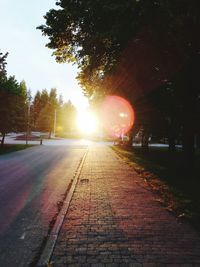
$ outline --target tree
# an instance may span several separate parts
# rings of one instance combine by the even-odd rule
[[[25,81],[24,80],[19,83],[18,93],[16,99],[16,127],[18,132],[21,131],[26,131],[27,126],[27,122],[30,124],[28,116],[31,114],[28,114],[28,109],[30,104],[29,101],[31,100],[27,99],[30,97],[28,90],[27,92],[27,86]]]
[[[56,115],[56,131],[61,134],[65,133],[69,133],[73,132],[76,113],[76,109],[75,108],[70,101],[64,103],[61,95],[57,98],[57,92],[56,88],[52,88],[48,94],[47,90],[42,90],[42,92],[38,91],[37,92],[34,98],[32,106],[33,119],[35,127],[37,130],[49,132],[49,139],[54,127],[55,113]]]
[[[8,132],[16,132],[25,130],[27,118],[27,112],[26,114],[27,106],[27,90],[25,82],[23,81],[19,84],[14,76],[7,77],[6,66],[6,60],[8,53],[4,54],[0,53],[0,131],[2,135],[1,145],[3,146],[4,142],[5,136]]]
[[[33,100],[31,108],[32,119],[33,123],[33,127],[35,130],[39,130],[38,127],[38,121],[41,111],[45,108],[48,103],[49,99],[49,97],[48,93],[46,89],[43,89],[42,92],[38,91],[36,93]]]
[[[69,134],[73,133],[73,131],[75,128],[76,114],[76,110],[75,108],[69,100],[68,102],[63,104],[58,110],[57,115],[57,122],[58,130],[60,133],[67,134],[65,133]]]
[[[51,114],[51,110],[50,105],[46,105],[41,111],[37,120],[37,129],[39,129],[41,131],[49,132],[49,138],[51,137],[51,133],[53,128],[53,123]]]
[[[119,62],[120,54],[127,46],[131,40],[137,40],[141,32],[148,34],[149,32],[153,33],[155,39],[161,48],[167,52],[175,49],[179,58],[197,48],[198,41],[199,19],[197,0],[175,0],[147,1],[127,0],[125,3],[119,0],[106,0],[100,1],[80,0],[76,1],[66,0],[61,0],[56,2],[60,9],[52,9],[45,15],[46,25],[42,25],[38,28],[42,30],[43,34],[48,36],[50,40],[47,46],[54,50],[54,54],[59,62],[71,61],[72,63],[75,59],[81,69],[94,73],[95,70],[101,73],[110,71]]]
[[[38,101],[38,111],[37,116],[36,127],[40,130],[49,132],[49,137],[50,139],[54,126],[54,118],[56,110],[58,107],[57,93],[55,88],[51,88],[49,95],[48,92],[45,90],[43,90],[40,97],[39,98],[39,94],[37,94],[37,102],[35,96],[35,106]]]
[[[7,53],[3,55],[4,54],[0,52],[0,84],[1,86],[1,82],[5,79],[7,73],[6,72],[6,67],[5,69],[7,62],[6,64],[6,59],[8,55],[8,53]]]
[[[11,77],[4,79],[4,83],[1,85],[0,96],[0,131],[2,135],[2,139],[1,144],[3,147],[5,136],[6,134],[10,132],[17,132],[25,129],[26,123],[26,89],[24,81],[20,84],[17,82],[14,76],[11,76]]]
[[[199,32],[200,24],[200,17],[198,11],[198,2],[194,0],[171,0],[147,1],[127,0],[126,2],[110,0],[99,1],[81,0],[75,1],[61,0],[57,2],[59,9],[51,9],[46,15],[46,24],[39,27],[50,40],[47,46],[54,50],[57,62],[76,61],[80,69],[79,78],[86,94],[94,99],[102,94],[115,93],[126,96],[133,104],[137,102],[151,91],[155,90],[168,81],[173,80],[174,84],[173,89],[174,95],[181,99],[184,111],[191,106],[190,118],[195,117],[195,113],[198,96],[196,88],[199,88],[198,76],[199,68],[194,59],[199,54],[200,40]],[[187,159],[192,158],[192,141],[195,132],[185,133],[194,127],[195,121],[188,118],[188,114],[186,114],[183,127],[184,150],[188,150]],[[189,71],[188,65],[194,71]]]
[[[200,55],[193,55],[193,56],[174,78],[173,82],[177,89],[176,91],[179,97],[183,107],[181,116],[181,120],[183,131],[183,148],[185,163],[191,168],[194,163],[194,149],[195,151],[194,142],[195,134],[199,134],[199,126],[200,116],[199,114],[200,104],[199,100],[200,96],[200,82],[199,78],[200,74]]]
[[[41,95],[40,91],[37,91],[34,97],[31,107],[31,117],[33,125],[33,128],[36,129],[36,123],[39,116],[39,114],[41,110]]]

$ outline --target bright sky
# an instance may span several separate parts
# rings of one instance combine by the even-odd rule
[[[65,101],[71,100],[73,104],[80,108],[85,108],[87,105],[87,100],[83,96],[82,92],[75,78],[77,73],[77,67],[67,64],[58,64],[51,55],[52,51],[45,47],[47,40],[36,27],[44,23],[43,17],[50,8],[54,8],[55,0],[0,0],[0,8],[1,12],[0,21],[0,49],[2,53],[9,52],[9,55],[7,61],[7,71],[9,75],[14,75],[18,81],[25,80],[27,87],[31,89],[32,95],[34,95],[37,90],[41,90],[45,88],[49,91],[52,88],[57,87],[58,94],[62,94]]]

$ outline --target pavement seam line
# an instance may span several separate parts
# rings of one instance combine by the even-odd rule
[[[67,213],[69,207],[77,184],[79,179],[84,162],[88,153],[88,149],[87,149],[75,173],[72,184],[68,193],[63,203],[62,209],[60,211],[58,215],[55,223],[48,238],[47,242],[43,250],[39,260],[37,264],[35,265],[38,267],[42,267],[47,266],[50,262],[58,236]]]

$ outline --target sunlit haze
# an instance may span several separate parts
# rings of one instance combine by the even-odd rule
[[[80,133],[85,134],[94,134],[98,127],[98,120],[96,116],[91,112],[87,110],[85,111],[79,112],[77,118],[77,126]]]
[[[0,48],[2,53],[9,52],[9,55],[7,59],[7,71],[9,75],[15,75],[18,81],[25,80],[28,88],[31,90],[33,96],[37,90],[47,89],[48,91],[52,88],[57,88],[58,94],[62,94],[65,102],[69,100],[79,109],[83,109],[87,107],[88,103],[85,97],[84,97],[76,79],[75,78],[77,74],[77,67],[67,64],[58,64],[51,55],[52,51],[44,46],[48,41],[36,27],[44,23],[43,17],[49,9],[55,7],[55,0],[32,1],[22,0],[18,1],[12,0],[8,1],[0,0],[0,7],[1,11],[0,22],[0,28],[1,44]]]

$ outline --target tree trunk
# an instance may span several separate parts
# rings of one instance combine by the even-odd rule
[[[175,141],[175,137],[174,136],[170,136],[169,139],[169,145],[168,150],[170,153],[174,153],[176,150]]]
[[[142,144],[141,145],[143,150],[147,150],[148,152],[149,146],[149,133],[147,131],[143,131],[142,136]]]
[[[194,121],[196,109],[195,108],[195,100],[194,96],[191,91],[190,95],[187,90],[184,96],[184,104],[183,123],[183,140],[182,138],[183,144],[183,167],[186,172],[186,173],[190,174],[194,169],[194,164],[195,156],[194,151],[195,153],[195,146],[194,148],[195,142],[195,119]]]
[[[188,171],[192,171],[194,167],[194,131],[193,122],[191,118],[187,118],[187,120],[185,120],[183,127],[183,165],[184,169]]]
[[[176,125],[175,120],[173,117],[169,117],[171,118],[168,118],[169,123],[169,127],[168,142],[168,150],[172,155],[176,150],[175,142],[177,127],[177,123]]]
[[[168,144],[169,144],[168,150],[170,153],[174,153],[176,151],[175,140],[175,127],[176,127],[174,123],[171,123],[169,131],[169,137],[168,135],[169,140]]]
[[[2,148],[4,145],[5,135],[7,134],[3,133],[2,133],[1,146]]]
[[[198,132],[195,137],[195,147],[196,149],[200,149],[200,135]]]
[[[133,142],[133,138],[134,134],[133,135],[133,130],[134,129],[130,130],[129,135],[129,140],[127,144],[129,147],[132,147]]]

